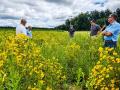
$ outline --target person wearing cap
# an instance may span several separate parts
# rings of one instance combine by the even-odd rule
[[[91,25],[91,29],[90,27],[91,33],[90,31],[90,36],[95,36],[99,33],[98,32],[101,28],[98,24],[97,25],[95,20],[92,20],[90,21]]]
[[[117,19],[117,15],[115,14],[110,14],[108,18],[108,20],[109,24],[106,28],[102,33],[102,34],[104,37],[104,47],[116,48],[117,46],[118,36],[120,32],[120,24],[116,21]]]
[[[16,35],[19,34],[23,34],[27,36],[27,31],[25,26],[27,22],[25,19],[21,19],[20,23],[16,28]]]

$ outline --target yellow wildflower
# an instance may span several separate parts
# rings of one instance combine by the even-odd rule
[[[103,51],[103,48],[101,47],[99,47],[98,51],[101,52]]]
[[[52,90],[52,87],[51,89],[48,85],[46,89],[47,90]]]
[[[113,55],[116,56],[119,54],[115,52],[114,53],[113,51]]]

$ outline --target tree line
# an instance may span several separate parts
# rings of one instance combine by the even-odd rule
[[[81,13],[77,16],[73,18],[69,19],[68,18],[65,22],[65,24],[57,26],[56,28],[55,26],[55,29],[66,30],[68,30],[71,24],[72,25],[73,25],[76,31],[81,31],[79,30],[84,31],[85,31],[89,30],[90,26],[90,20],[94,20],[92,19],[96,20],[97,24],[99,24],[102,28],[103,25],[107,25],[108,24],[107,20],[108,16],[112,13],[116,13],[118,17],[118,22],[120,22],[120,8],[117,8],[116,11],[112,12],[112,11],[108,9],[104,11],[99,11],[95,10],[90,12],[82,13]]]

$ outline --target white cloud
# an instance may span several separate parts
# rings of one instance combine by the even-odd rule
[[[114,11],[118,8],[120,8],[120,0],[109,0],[109,2],[107,2],[105,7],[113,11]]]
[[[18,22],[20,18],[26,18],[28,22],[28,24],[31,24],[32,26],[45,27],[57,26],[58,25],[64,23],[65,20],[71,16],[75,16],[79,14],[81,12],[83,12],[95,10],[104,10],[108,8],[112,10],[114,10],[119,7],[120,3],[120,0],[1,0],[0,3],[1,3],[0,8],[0,21],[2,25],[15,25],[15,23],[20,23]],[[99,2],[104,3],[104,7],[103,5],[102,8],[100,4],[95,4],[95,2]]]

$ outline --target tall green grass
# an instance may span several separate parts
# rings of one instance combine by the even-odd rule
[[[98,60],[99,59],[98,54],[99,56],[98,49],[98,48],[103,46],[103,40],[102,36],[92,37],[89,36],[89,32],[75,32],[75,34],[73,38],[71,38],[69,37],[69,33],[65,31],[60,32],[58,31],[37,31],[34,30],[32,31],[33,35],[32,41],[34,41],[37,45],[37,46],[41,47],[41,54],[44,58],[48,59],[52,59],[54,57],[58,59],[60,64],[64,67],[65,68],[63,68],[66,73],[67,79],[65,83],[68,85],[70,84],[75,85],[80,85],[82,81],[84,83],[81,85],[85,86],[84,82],[85,83],[89,75],[89,73],[94,66]],[[2,29],[4,30],[0,30],[0,43],[5,41],[5,39],[9,36],[13,36],[15,35],[15,31],[13,30],[8,30]],[[120,49],[120,40],[119,38],[118,49],[119,51]],[[75,49],[71,49],[71,45],[74,45]],[[81,47],[79,48],[77,48],[77,45]],[[84,80],[80,79],[81,76]],[[80,74],[80,72],[83,72],[83,74]],[[81,81],[78,81],[79,80]]]

